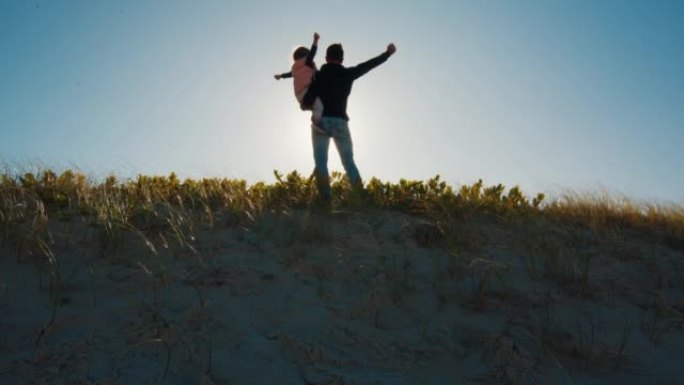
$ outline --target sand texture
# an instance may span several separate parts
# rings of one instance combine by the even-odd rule
[[[186,244],[155,229],[152,225],[123,233],[116,243],[105,243],[100,230],[81,218],[49,221],[53,262],[39,252],[22,250],[21,245],[5,242],[0,249],[0,384],[162,384],[185,385],[214,384],[393,384],[684,384],[684,249],[657,236],[626,230],[598,230],[540,219],[510,220],[484,215],[459,218],[447,231],[421,216],[377,209],[324,212],[303,209],[265,214],[246,224],[223,223],[218,217],[212,225],[194,229]],[[157,253],[153,253],[141,234],[151,241]]]

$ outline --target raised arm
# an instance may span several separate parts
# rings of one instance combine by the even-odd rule
[[[393,43],[389,44],[385,52],[374,58],[362,63],[358,64],[357,66],[348,68],[348,70],[353,78],[356,79],[362,76],[374,68],[385,62],[386,60],[396,52],[396,48]]]
[[[317,51],[317,47],[319,38],[320,37],[318,33],[314,33],[313,38],[313,42],[308,55],[307,56],[305,64],[313,69],[315,67],[314,62],[314,58]]]
[[[274,78],[277,80],[288,78],[291,78],[292,76],[292,72],[285,72],[287,73],[278,74],[274,75]]]

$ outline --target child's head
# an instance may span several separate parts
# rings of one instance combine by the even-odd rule
[[[293,53],[293,60],[296,61],[300,59],[305,58],[307,57],[310,51],[309,48],[303,46],[299,46],[301,47],[296,48]]]
[[[326,60],[329,62],[337,62],[342,63],[344,55],[344,52],[341,44],[338,43],[330,45],[327,49],[326,54]]]

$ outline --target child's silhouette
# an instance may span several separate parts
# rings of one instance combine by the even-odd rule
[[[285,78],[293,78],[295,96],[300,104],[302,110],[312,110],[312,121],[315,128],[323,114],[323,105],[318,97],[313,102],[307,105],[301,104],[304,98],[312,81],[314,75],[317,70],[316,66],[313,60],[317,50],[317,45],[319,38],[319,33],[314,33],[311,49],[301,46],[296,49],[293,54],[293,58],[294,62],[290,72],[275,75],[275,79],[278,80]]]

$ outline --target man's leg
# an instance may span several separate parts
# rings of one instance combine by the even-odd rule
[[[322,199],[328,202],[331,198],[329,175],[327,166],[328,160],[328,153],[330,138],[327,134],[323,133],[317,128],[312,125],[311,131],[313,151],[315,166],[314,174],[316,179],[317,188]],[[325,122],[321,120],[321,125],[325,125]]]
[[[331,135],[332,135],[342,163],[348,177],[352,186],[356,188],[362,187],[362,181],[357,167],[354,160],[353,151],[353,145],[351,136],[347,121],[338,118],[332,128]]]

